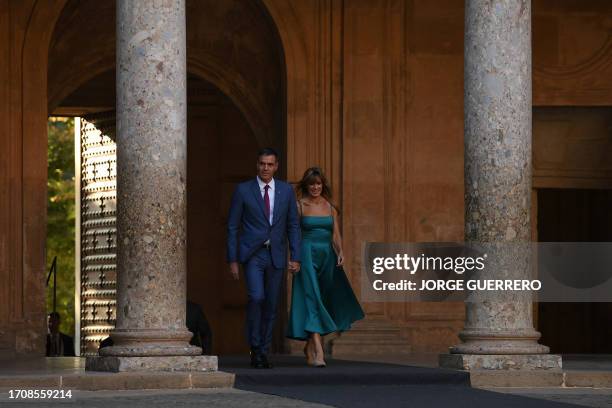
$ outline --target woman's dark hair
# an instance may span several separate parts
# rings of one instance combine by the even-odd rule
[[[313,184],[319,179],[322,184],[322,191],[321,195],[327,200],[331,202],[331,189],[327,180],[322,170],[318,167],[311,167],[306,170],[302,178],[297,186],[297,192],[300,197],[304,197],[309,194],[308,187]]]

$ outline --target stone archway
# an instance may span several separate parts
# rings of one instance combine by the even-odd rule
[[[274,27],[268,18],[259,16],[262,23],[255,25],[256,33],[240,32],[232,36],[234,48],[253,47],[268,56],[267,60],[258,57],[245,67],[235,64],[241,60],[224,64],[220,61],[231,61],[233,55],[225,55],[206,45],[214,42],[216,33],[225,31],[218,28],[202,33],[197,31],[189,36],[188,47],[188,146],[188,220],[188,290],[189,298],[203,305],[216,334],[217,352],[242,351],[242,342],[232,342],[243,323],[242,310],[236,306],[245,297],[241,286],[224,284],[220,270],[224,268],[223,247],[218,237],[224,234],[225,209],[234,183],[252,175],[252,161],[248,154],[265,145],[280,146],[284,151],[285,139],[285,75],[283,50]],[[51,43],[49,84],[50,92],[49,101],[50,111],[81,115],[78,111],[93,112],[114,109],[114,37],[99,27],[115,27],[112,10],[107,4],[100,9],[92,2],[69,2],[60,18]],[[82,38],[75,23],[83,20],[95,10],[97,14],[98,29],[89,31],[94,38]],[[214,184],[218,195],[213,206],[202,193],[201,184]],[[79,46],[83,41],[96,43],[95,52],[90,49],[82,50]],[[201,10],[196,7],[188,12],[192,19],[209,10]],[[241,18],[236,8],[225,12],[232,15],[232,24]],[[263,87],[253,79],[271,77]],[[234,148],[240,146],[236,153],[227,152],[227,141]],[[261,11],[257,2],[246,7]],[[209,259],[201,259],[202,249],[209,254]],[[229,156],[245,155],[240,162]],[[69,64],[69,69],[63,71],[60,62]],[[261,43],[252,44],[253,37],[260,37]],[[230,170],[222,163],[233,162]],[[252,42],[245,45],[245,36]],[[217,16],[217,20],[223,20],[224,16]],[[222,50],[232,49],[225,45]],[[211,215],[208,220],[203,214]]]
[[[264,6],[257,1],[249,2],[237,2],[231,7],[207,0],[203,1],[188,1],[188,71],[203,78],[217,87],[233,101],[247,119],[261,145],[276,143],[275,138],[284,139],[286,115],[285,100],[285,57],[278,33]],[[58,21],[50,44],[48,98],[49,112],[54,112],[62,102],[85,84],[115,68],[115,31],[114,1],[101,3],[89,0],[84,2],[68,1]],[[241,19],[251,19],[236,30],[233,26]],[[82,25],[95,13],[96,24]]]
[[[9,223],[6,267],[8,284],[5,295],[11,300],[6,309],[6,327],[12,339],[6,349],[22,350],[15,345],[18,332],[20,343],[33,345],[23,352],[35,351],[42,354],[42,337],[44,333],[43,285],[39,278],[44,272],[46,156],[46,120],[64,98],[90,79],[112,67],[114,63],[114,53],[108,49],[114,42],[114,34],[105,41],[88,43],[84,46],[100,45],[98,56],[87,61],[85,70],[71,58],[58,60],[60,71],[51,69],[53,37],[64,12],[70,9],[71,0],[54,0],[42,2],[27,0],[11,6],[11,29],[20,34],[11,39],[11,61],[16,65],[11,69],[12,109],[8,114],[7,131],[12,135],[3,145],[12,157],[7,180],[23,180],[17,184],[11,184],[11,190],[4,203],[4,217]],[[286,107],[275,111],[280,115],[275,125],[283,134],[283,149],[287,151],[287,177],[293,181],[309,163],[318,163],[326,167],[335,184],[340,185],[340,145],[341,133],[340,116],[340,37],[338,29],[328,30],[330,21],[338,22],[342,13],[340,5],[296,4],[277,0],[248,2],[275,30],[273,34],[283,50],[287,68],[278,77],[286,78],[278,89],[286,97]],[[104,13],[97,13],[80,22],[82,28],[95,27],[92,22],[101,23]],[[243,102],[245,116],[257,116],[259,111],[251,108],[260,104]],[[79,66],[81,73],[60,78],[47,73],[66,72]],[[98,12],[110,2],[93,2]],[[255,128],[270,129],[269,124],[258,124]],[[268,85],[271,81],[256,81]]]

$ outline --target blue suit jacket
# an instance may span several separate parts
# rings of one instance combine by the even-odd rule
[[[272,261],[275,268],[282,269],[286,267],[287,251],[287,240],[289,241],[291,260],[300,262],[300,228],[296,200],[292,187],[287,183],[275,179],[275,189],[272,226],[266,218],[263,199],[256,178],[238,185],[232,197],[228,220],[227,257],[227,262],[235,262],[246,263],[251,256],[262,247],[265,241],[269,239],[271,244]]]

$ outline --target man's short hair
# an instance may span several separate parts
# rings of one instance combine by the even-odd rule
[[[60,317],[60,316],[59,312],[52,312],[47,315],[51,318],[54,318],[58,320],[62,319]]]
[[[276,150],[270,147],[267,147],[260,150],[259,150],[257,158],[259,159],[260,158],[263,156],[274,156],[277,162],[279,161],[279,156]]]

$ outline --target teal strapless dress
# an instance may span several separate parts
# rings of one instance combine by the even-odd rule
[[[354,321],[364,318],[364,313],[358,301],[342,268],[337,266],[337,258],[332,246],[333,226],[333,217],[329,216],[302,216],[301,221],[302,234],[301,253],[301,267],[299,272],[293,276],[291,306],[288,326],[287,337],[300,340],[307,340],[310,333],[319,333],[323,335],[335,332],[348,330]]]

